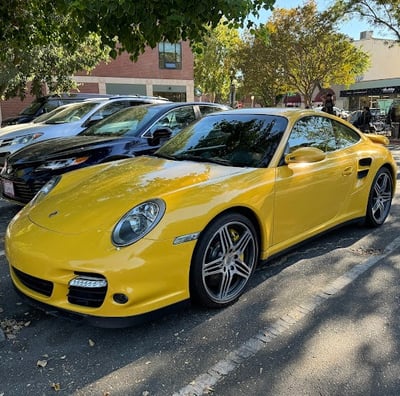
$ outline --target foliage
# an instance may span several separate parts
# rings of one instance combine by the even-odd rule
[[[243,80],[244,90],[257,98],[258,102],[265,106],[275,106],[280,98],[281,94],[291,89],[285,84],[285,78],[282,72],[278,59],[275,55],[275,50],[271,47],[269,42],[259,34],[253,35],[247,33],[243,39],[242,44],[235,55],[237,59],[237,65],[243,75]],[[255,33],[260,33],[262,29]]]
[[[108,59],[108,52],[106,48],[101,49],[101,43],[99,37],[94,34],[88,34],[80,39],[73,30],[73,22],[69,16],[61,16],[54,8],[51,2],[42,2],[19,0],[9,0],[0,4],[0,33],[3,39],[0,43],[0,96],[4,99],[16,96],[23,98],[26,94],[28,82],[30,85],[30,92],[39,97],[42,93],[43,83],[47,84],[50,91],[56,93],[70,90],[76,83],[71,79],[71,75],[78,71],[90,71],[102,60]]]
[[[73,83],[69,75],[82,70],[90,71],[101,60],[107,59],[107,55],[115,57],[126,49],[135,60],[148,45],[153,48],[161,41],[177,42],[182,39],[195,42],[200,40],[210,27],[215,28],[224,14],[228,26],[244,26],[250,13],[257,16],[261,9],[271,7],[275,0],[204,0],[200,2],[192,2],[185,0],[150,0],[142,1],[120,0],[113,1],[105,0],[3,0],[0,4],[0,94],[4,99],[18,94],[22,98],[26,93],[26,82],[32,82],[32,94],[40,95],[43,81],[47,83],[54,91],[67,90]]]
[[[350,85],[369,65],[369,55],[356,47],[348,40],[346,36],[336,31],[335,24],[328,13],[318,13],[315,0],[310,0],[301,7],[290,9],[274,9],[272,16],[266,24],[259,28],[253,42],[249,42],[247,48],[247,64],[243,66],[243,71],[246,81],[250,77],[253,88],[264,84],[263,90],[269,89],[271,98],[275,96],[279,91],[294,91],[299,93],[303,96],[306,105],[311,105],[312,95],[316,88],[330,86],[334,84]],[[253,72],[248,64],[258,61]]]
[[[73,15],[80,32],[95,32],[99,34],[103,43],[112,47],[116,37],[121,45],[119,51],[126,50],[135,58],[143,52],[146,46],[155,47],[161,41],[175,42],[181,40],[188,40],[192,42],[199,42],[209,29],[215,28],[224,16],[228,25],[232,27],[242,27],[252,23],[247,19],[250,14],[257,16],[261,9],[268,9],[274,4],[275,0],[204,0],[200,1],[176,0],[148,0],[144,1],[120,0],[116,1],[102,0],[60,0],[56,3],[61,5],[63,12]],[[116,50],[111,55],[116,56]]]
[[[335,4],[331,7],[330,12],[332,16],[341,19],[347,19],[350,17],[358,16],[362,19],[367,20],[373,26],[384,29],[392,34],[396,41],[400,43],[400,0],[364,0],[360,1],[354,0],[336,0]]]
[[[212,101],[216,101],[223,102],[227,101],[230,90],[231,80],[234,76],[233,74],[236,69],[233,56],[241,41],[238,30],[233,28],[229,28],[224,17],[216,28],[207,27],[207,33],[202,42],[194,45],[195,54],[194,65],[194,75],[195,85],[205,94],[210,95]]]

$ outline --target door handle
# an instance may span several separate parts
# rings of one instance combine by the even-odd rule
[[[343,176],[348,176],[352,174],[353,172],[353,167],[349,166],[350,167],[345,168],[342,173]]]

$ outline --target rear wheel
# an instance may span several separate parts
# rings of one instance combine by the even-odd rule
[[[391,172],[386,168],[381,168],[377,173],[373,181],[370,192],[368,202],[366,216],[366,223],[371,226],[377,227],[383,224],[389,214],[393,195],[393,182]]]
[[[226,306],[236,300],[243,292],[255,268],[258,258],[258,241],[254,227],[249,218],[237,213],[231,213],[222,216],[209,225],[200,238],[196,247],[192,260],[190,279],[190,290],[192,300],[204,306],[218,308]]]

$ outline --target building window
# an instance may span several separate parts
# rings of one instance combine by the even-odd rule
[[[173,44],[167,42],[159,43],[159,65],[160,69],[182,69],[181,43],[177,43]]]

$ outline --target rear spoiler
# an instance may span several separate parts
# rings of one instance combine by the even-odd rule
[[[365,136],[370,140],[375,143],[382,144],[380,145],[388,146],[390,142],[388,138],[388,137],[382,135],[366,133],[366,134],[363,135]]]

